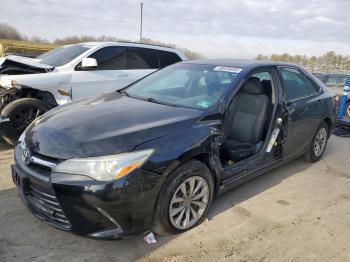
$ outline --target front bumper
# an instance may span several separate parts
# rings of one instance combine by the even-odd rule
[[[143,232],[151,227],[153,211],[154,207],[160,187],[163,182],[163,177],[152,172],[142,170],[138,170],[122,179],[112,182],[101,182],[93,180],[81,181],[65,181],[63,180],[58,183],[52,183],[51,178],[51,171],[31,164],[25,165],[22,159],[19,145],[15,149],[15,159],[16,163],[12,167],[12,175],[14,183],[18,186],[20,196],[25,204],[37,218],[59,229],[67,231],[84,236],[98,238],[121,238],[137,234]]]

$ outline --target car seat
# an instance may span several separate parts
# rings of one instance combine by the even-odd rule
[[[263,89],[260,80],[255,77],[250,77],[243,85],[242,90],[238,93],[229,107],[228,118],[229,124],[225,133],[226,137],[224,138],[223,149],[226,155],[232,160],[237,161],[247,157],[256,153],[262,144],[262,139],[264,135],[264,129],[268,118],[269,102],[269,98],[263,93]]]

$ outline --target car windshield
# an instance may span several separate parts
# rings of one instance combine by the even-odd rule
[[[43,54],[37,57],[37,59],[40,59],[40,63],[53,66],[55,67],[64,65],[71,61],[89,49],[90,47],[82,45],[71,45],[67,46],[59,47],[53,50]]]
[[[127,94],[132,97],[146,100],[152,102],[176,106],[192,108],[204,110],[214,105],[222,97],[226,90],[230,87],[233,80],[242,69],[231,67],[184,63],[180,63],[165,68],[135,83],[125,90]]]

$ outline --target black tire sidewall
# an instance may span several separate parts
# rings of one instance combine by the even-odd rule
[[[322,122],[316,130],[310,145],[308,155],[308,160],[311,162],[315,162],[321,159],[322,158],[327,146],[329,135],[330,129],[329,131],[329,127],[326,122]],[[327,137],[325,146],[323,151],[320,156],[316,156],[314,151],[314,147],[315,141],[317,134],[321,128],[325,128],[327,133]]]
[[[211,205],[213,199],[214,193],[214,181],[210,171],[207,166],[199,161],[195,160],[190,160],[176,169],[175,171],[168,175],[167,179],[163,185],[157,201],[155,210],[153,218],[154,225],[155,225],[154,229],[155,233],[162,235],[175,234],[184,232],[202,223],[206,216]],[[170,221],[169,214],[169,207],[171,199],[176,190],[181,183],[185,180],[192,176],[199,176],[205,179],[208,184],[209,190],[209,198],[207,207],[200,220],[196,223],[190,227],[186,229],[178,229],[173,226]]]
[[[39,109],[44,112],[43,113],[47,112],[50,108],[46,103],[40,100],[32,98],[22,98],[13,101],[4,107],[2,111],[1,110],[1,115],[3,119],[9,118],[10,120],[11,121],[2,123],[1,128],[1,137],[8,143],[12,145],[18,140],[19,136],[15,134],[14,133],[12,129],[11,120],[13,118],[13,114],[18,110],[21,108],[27,108],[31,106]]]

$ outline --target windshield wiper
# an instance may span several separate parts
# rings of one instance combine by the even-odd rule
[[[148,98],[144,97],[137,96],[135,95],[131,95],[124,90],[120,90],[116,91],[126,96],[137,99],[153,103],[169,106],[174,107],[182,107],[176,104],[165,102],[149,97]]]
[[[129,96],[129,95],[125,90],[121,89],[122,90],[118,90],[116,91],[122,94],[122,95],[130,97]]]
[[[179,107],[178,105],[170,103],[160,101],[153,98],[148,98],[144,100],[146,100],[146,101],[159,104],[164,105],[175,107]]]

